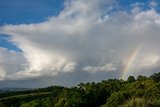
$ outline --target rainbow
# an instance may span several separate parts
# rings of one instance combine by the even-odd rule
[[[142,45],[140,45],[127,57],[127,61],[122,70],[120,77],[121,79],[125,79],[126,75],[129,71],[135,59],[140,51],[142,47]]]

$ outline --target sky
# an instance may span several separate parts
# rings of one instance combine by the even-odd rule
[[[160,51],[159,47],[160,35],[160,0],[0,0],[0,88],[9,87],[26,87],[30,88],[43,87],[51,85],[73,86],[78,84],[81,82],[90,82],[94,81],[97,82],[103,80],[114,78],[126,80],[128,76],[132,75],[136,77],[139,75],[149,76],[154,73],[159,72],[160,64]]]

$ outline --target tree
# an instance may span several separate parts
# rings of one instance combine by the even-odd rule
[[[135,82],[135,80],[134,76],[129,76],[127,80],[127,81],[131,83],[134,82]]]
[[[154,73],[154,74],[150,76],[150,78],[157,82],[160,82],[160,73]]]
[[[145,76],[140,75],[137,77],[137,81],[143,81],[149,79]]]

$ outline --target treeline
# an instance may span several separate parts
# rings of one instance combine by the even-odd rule
[[[0,94],[0,107],[160,107],[160,73],[156,73],[149,77],[139,75],[135,80],[135,76],[129,76],[127,80],[125,81],[121,79],[122,80],[114,79],[104,80],[100,82],[96,83],[95,82],[89,83],[80,83],[78,86],[69,88],[65,87],[57,86],[53,86],[27,91],[14,92],[4,93]]]
[[[21,91],[8,91],[1,93],[0,94],[0,98],[2,98],[16,95],[30,94],[33,93],[39,93],[52,92],[56,90],[61,90],[65,87],[59,86],[48,86],[50,87],[36,89],[27,90]]]

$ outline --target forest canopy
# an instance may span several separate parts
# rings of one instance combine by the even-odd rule
[[[68,88],[68,87],[57,86],[53,86],[31,90],[21,91],[17,91],[5,92],[0,94],[0,107],[159,107],[160,105],[160,73],[155,73],[149,77],[144,76],[140,75],[136,78],[133,76],[129,76],[127,80],[125,81],[121,79],[120,80],[116,79],[110,79],[95,83],[96,82],[81,83],[77,86]]]

